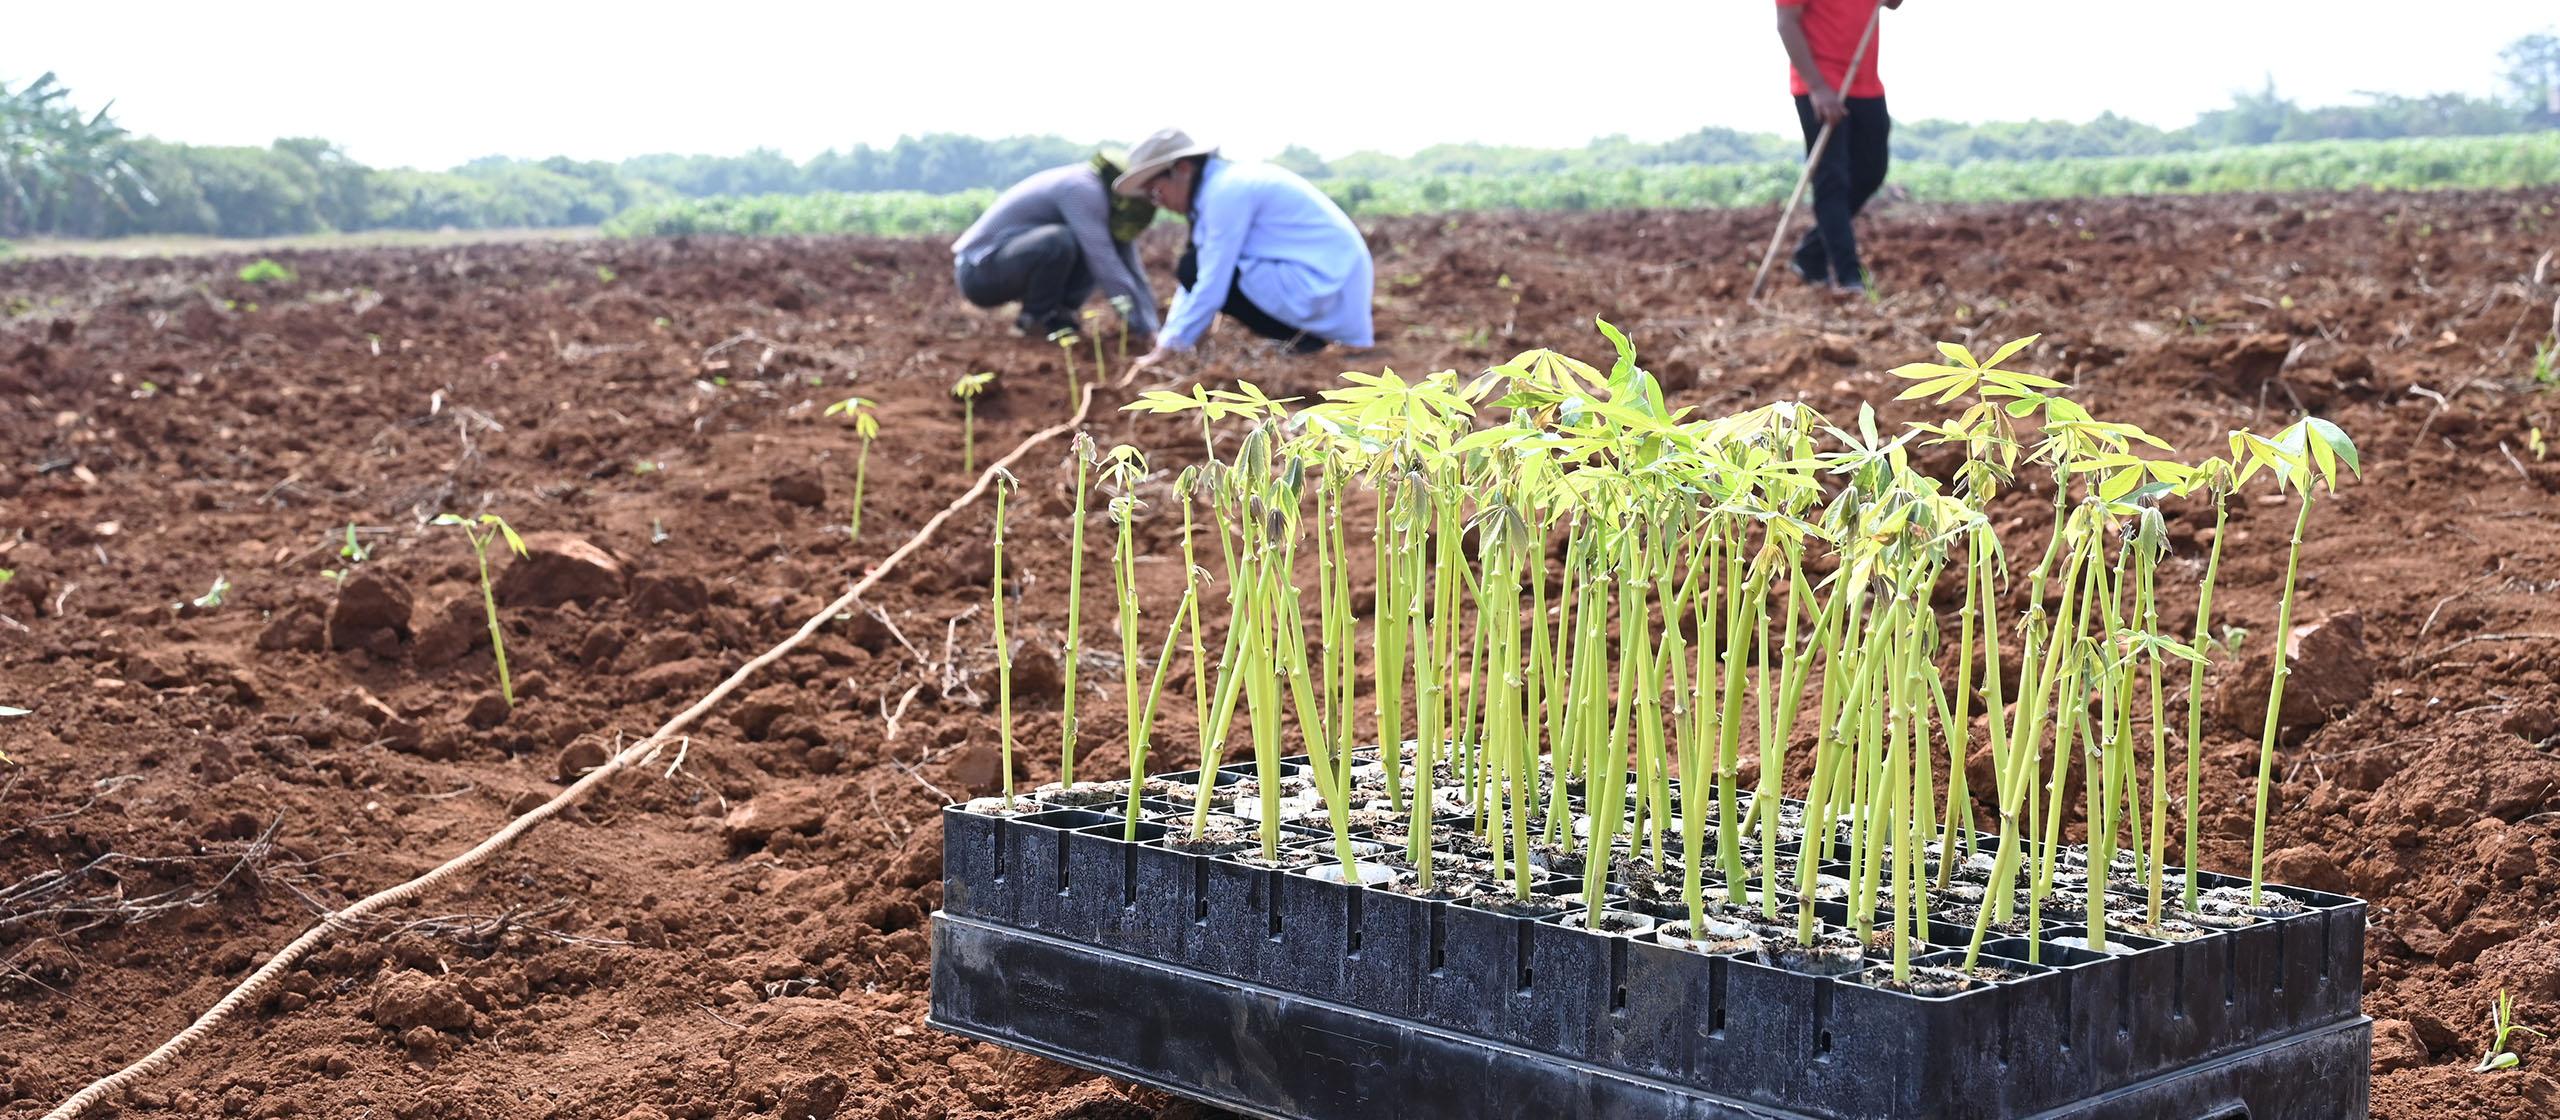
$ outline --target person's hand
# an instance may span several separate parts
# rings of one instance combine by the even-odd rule
[[[1826,87],[1813,89],[1810,93],[1809,99],[1816,117],[1826,125],[1837,125],[1847,117],[1847,109],[1844,98],[1837,90]]]
[[[1142,371],[1163,362],[1173,353],[1159,346],[1131,360],[1117,384],[1126,386]]]

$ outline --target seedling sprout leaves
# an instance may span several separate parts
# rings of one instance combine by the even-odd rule
[[[853,396],[830,404],[822,411],[825,416],[849,416],[853,420],[857,436],[867,441],[876,439],[880,433],[876,414],[877,402],[865,397]],[[992,377],[991,373],[978,376]]]
[[[223,605],[226,593],[230,590],[231,586],[226,578],[218,575],[206,594],[191,600],[186,604],[173,604],[173,610],[191,605],[200,610],[210,610],[217,609]]]
[[[461,527],[474,551],[478,564],[494,659],[500,682],[502,695],[509,707],[513,705],[512,685],[505,654],[503,632],[499,619],[492,580],[487,561],[487,544],[494,538],[502,537],[509,548],[518,556],[529,555],[526,546],[515,530],[497,514],[483,514],[474,519],[448,513],[439,515],[431,524]]]
[[[2540,1031],[2514,1022],[2512,994],[2502,987],[2493,1003],[2491,1013],[2494,1040],[2473,1072],[2485,1073],[2515,1068],[2521,1064],[2521,1057],[2508,1049],[2508,1039],[2511,1034],[2519,1033],[2538,1038],[2548,1037]]]
[[[483,514],[475,519],[467,518],[448,513],[439,515],[430,524],[471,527],[475,525],[494,526],[512,551],[519,556],[529,555],[527,548],[518,534],[503,518],[495,514]],[[480,536],[479,531],[474,530],[473,535]]]

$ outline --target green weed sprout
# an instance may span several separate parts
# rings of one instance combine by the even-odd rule
[[[862,519],[868,456],[879,433],[875,402],[867,398],[857,396],[844,399],[827,406],[823,413],[828,416],[844,415],[852,418],[861,445],[858,451],[853,498],[853,507],[848,530],[848,540],[858,539]]]
[[[262,258],[238,270],[237,277],[243,282],[257,284],[280,283],[291,283],[297,279],[297,274],[293,269],[271,259]]]
[[[2521,1057],[2508,1049],[2508,1040],[2511,1034],[2518,1033],[2538,1038],[2547,1037],[2541,1032],[2514,1022],[2511,993],[2501,987],[2492,1007],[2493,1042],[2481,1061],[2475,1068],[2474,1073],[2485,1073],[2515,1068],[2521,1064]]]
[[[1075,348],[1079,340],[1077,331],[1072,327],[1064,327],[1052,332],[1047,336],[1048,340],[1059,346],[1063,354],[1068,388],[1068,405],[1071,411],[1079,402],[1080,386],[1076,367]]]
[[[2250,906],[2259,906],[2263,895],[2263,864],[2274,755],[2279,730],[2280,710],[2289,675],[2289,649],[2301,549],[2314,501],[2316,480],[2334,494],[2338,466],[2342,463],[2353,473],[2361,475],[2358,452],[2345,432],[2328,421],[2309,416],[2281,431],[2273,442],[2244,431],[2232,434],[2233,460],[2244,461],[2237,476],[2243,482],[2260,468],[2266,470],[2281,488],[2291,487],[2298,497],[2298,514],[2289,546],[2273,646],[2273,668],[2264,722],[2257,775],[2251,863]]]
[[[1005,619],[1004,537],[1008,494],[1020,485],[1012,473],[999,469],[994,480],[995,507],[992,546],[992,615],[998,674],[998,699],[1000,730],[1000,760],[1004,806],[1009,813],[1014,806],[1013,749],[1015,733],[1012,711],[1012,660]]]
[[[996,376],[991,370],[962,376],[955,384],[950,392],[964,404],[964,474],[974,473],[974,401],[991,386]]]
[[[461,527],[473,549],[478,565],[494,658],[504,700],[511,708],[514,703],[511,680],[488,560],[488,546],[492,540],[502,538],[507,547],[520,557],[527,555],[527,549],[517,532],[499,515],[486,513],[471,519],[448,513],[436,517],[431,524]]]
[[[2547,338],[2537,342],[2529,377],[2533,384],[2546,388],[2560,386],[2560,339]]]

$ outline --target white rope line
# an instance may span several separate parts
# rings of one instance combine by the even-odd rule
[[[472,848],[417,878],[374,894],[331,914],[295,939],[186,1028],[137,1061],[88,1085],[44,1116],[43,1120],[75,1120],[103,1099],[167,1064],[243,1005],[258,999],[282,974],[339,929],[353,929],[355,920],[418,896],[447,879],[475,867],[539,823],[578,802],[606,780],[652,757],[659,749],[757,672],[801,644],[832,618],[850,608],[900,562],[921,547],[947,520],[982,495],[995,477],[1042,443],[1077,430],[1090,410],[1095,386],[1087,385],[1076,413],[1062,424],[1036,432],[1001,459],[986,466],[970,489],[923,524],[914,536],[882,560],[840,597],[823,608],[777,645],[747,663],[651,735],[632,744],[540,806],[526,812]]]

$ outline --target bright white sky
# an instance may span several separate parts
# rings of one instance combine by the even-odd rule
[[[1572,147],[1609,132],[1653,142],[1711,124],[1774,133],[1794,129],[1769,0],[1474,2],[1299,0],[1287,4],[1018,2],[558,2],[455,0],[433,4],[131,2],[115,6],[0,0],[0,80],[15,86],[55,69],[85,110],[114,97],[116,119],[136,132],[190,143],[262,145],[279,136],[324,136],[369,165],[444,168],[486,154],[614,159],[650,152],[736,154],[763,145],[795,157],[929,131],[1130,140],[1170,123],[1250,157],[1300,142],[1330,157],[1369,147],[1399,154],[1442,140]],[[2479,0],[2438,8],[2395,0],[1913,0],[1886,16],[1882,66],[1898,118],[2084,120],[2106,109],[2172,128],[2273,76],[2280,92],[2308,105],[2348,101],[2356,91],[2493,93],[2503,45],[2560,21],[2552,0]]]

